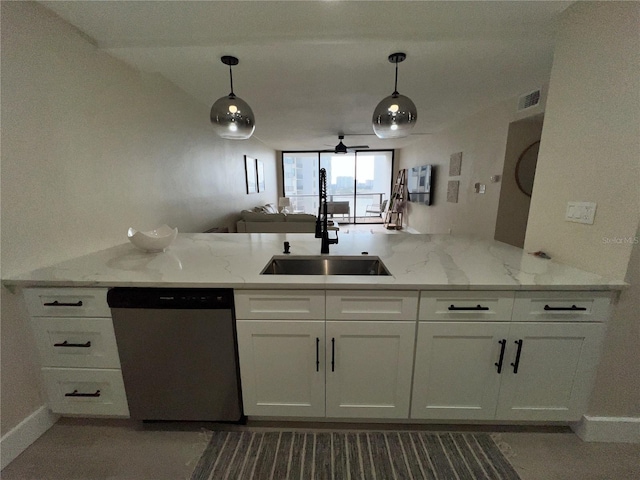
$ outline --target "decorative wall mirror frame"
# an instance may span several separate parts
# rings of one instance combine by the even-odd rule
[[[537,162],[540,141],[536,141],[523,150],[517,162],[515,169],[515,180],[520,191],[529,197],[531,197]]]

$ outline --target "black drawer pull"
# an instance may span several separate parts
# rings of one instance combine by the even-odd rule
[[[96,390],[96,392],[94,393],[79,393],[78,390],[74,390],[73,392],[65,394],[65,397],[93,397],[95,398],[100,397],[101,393],[100,390]]]
[[[488,311],[490,307],[483,307],[480,305],[478,305],[474,307],[456,307],[453,304],[448,307],[449,312],[450,311]]]
[[[552,307],[548,305],[545,305],[544,308],[545,311],[585,311],[588,309],[584,307],[578,307],[575,305],[570,306],[572,307]]]
[[[64,342],[54,344],[54,347],[76,347],[87,348],[91,347],[91,341],[86,341],[88,342],[81,344],[83,343],[77,344],[79,343],[69,343],[65,340]]]
[[[83,306],[83,302],[81,300],[75,303],[62,303],[56,300],[57,301],[52,302],[44,303],[44,306],[52,306],[71,307],[79,307]]]
[[[320,365],[319,358],[319,344],[320,340],[317,336],[316,339],[316,372],[319,372],[319,363]]]
[[[494,364],[497,368],[497,373],[500,374],[502,369],[505,350],[506,344],[506,339],[503,339],[498,342],[501,344],[501,350],[498,362]]]
[[[513,373],[516,374],[518,373],[518,368],[522,349],[523,341],[524,340],[520,339],[514,342],[518,345],[515,362],[510,364],[513,368]]]
[[[332,341],[332,351],[331,356],[332,354],[331,361],[331,371],[334,372],[335,370],[335,338],[332,338],[331,343]]]

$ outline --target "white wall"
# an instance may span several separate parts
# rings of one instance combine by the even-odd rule
[[[436,166],[435,181],[435,198],[431,207],[409,202],[405,221],[408,226],[422,233],[436,234],[441,233],[466,234],[475,234],[490,240],[494,235],[501,184],[489,182],[492,175],[502,175],[509,124],[513,120],[538,114],[544,110],[544,89],[543,97],[539,105],[519,114],[516,113],[517,97],[511,98],[471,115],[464,120],[436,134],[427,136],[400,150],[400,168],[409,168],[420,165],[431,164]],[[463,151],[461,175],[457,177],[449,177],[449,161],[451,154]],[[447,203],[447,185],[449,180],[460,180],[458,203]],[[473,193],[476,181],[486,185],[486,194]]]
[[[535,142],[540,140],[543,122],[541,115],[509,124],[504,166],[502,176],[494,239],[499,241],[522,248],[524,245],[531,198],[521,191],[516,181],[516,168],[518,161],[524,150]]]
[[[94,47],[83,35],[41,6],[30,2],[2,2],[2,113],[2,176],[1,181],[2,245],[2,273],[4,277],[126,242],[126,228],[148,229],[166,222],[184,232],[196,232],[220,225],[232,226],[241,209],[277,200],[275,152],[255,140],[236,142],[218,139],[210,127],[208,107],[199,104],[162,78],[144,75]],[[15,425],[41,403],[32,368],[32,344],[18,298],[2,290],[2,434]],[[244,154],[261,159],[265,165],[268,193],[249,195],[245,194]]]
[[[625,280],[631,286],[622,292],[614,313],[609,322],[607,335],[604,345],[595,385],[588,410],[589,414],[595,416],[630,417],[640,417],[640,322],[639,318],[640,306],[640,243],[636,243],[632,248],[632,254]],[[640,239],[640,227],[635,235],[635,239]]]
[[[554,57],[525,245],[526,250],[543,250],[556,260],[590,271],[618,279],[624,278],[632,246],[628,240],[634,237],[640,217],[640,57],[640,2],[577,2],[564,13]],[[597,203],[595,224],[589,225],[566,222],[564,218],[568,201],[589,201]]]
[[[640,215],[640,4],[636,2],[577,2],[565,12],[555,52],[525,245],[526,250],[545,250],[558,261],[618,279],[625,279],[633,285],[622,294],[609,325],[598,375],[589,410],[593,416],[640,417],[640,360],[638,347],[640,299],[639,221]],[[594,226],[564,222],[566,202],[572,200],[598,202]]]

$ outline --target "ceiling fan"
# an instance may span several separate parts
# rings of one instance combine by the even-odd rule
[[[331,150],[320,150],[323,152],[331,152],[337,154],[342,154],[351,153],[358,149],[364,149],[370,147],[367,145],[363,145],[347,146],[341,141],[344,139],[344,135],[338,135],[339,143]]]

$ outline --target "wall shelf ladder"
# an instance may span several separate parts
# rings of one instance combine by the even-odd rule
[[[385,228],[392,230],[398,230],[402,229],[403,221],[403,214],[406,203],[406,179],[407,173],[406,169],[402,169],[398,172],[384,222]]]

